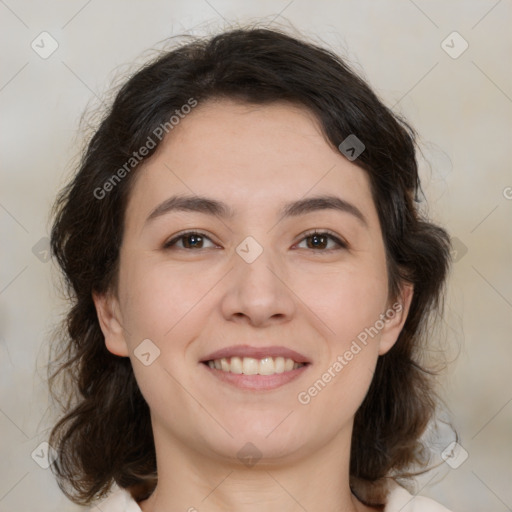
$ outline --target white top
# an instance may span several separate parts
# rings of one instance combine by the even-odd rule
[[[431,499],[424,497],[411,495],[406,489],[393,482],[384,511],[385,512],[450,512],[448,509]],[[98,507],[91,508],[89,512],[97,512],[99,509],[102,512],[142,512],[141,509],[128,491],[124,489],[117,489],[107,498],[98,504]]]

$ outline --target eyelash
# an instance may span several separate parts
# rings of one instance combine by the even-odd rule
[[[317,252],[328,252],[337,250],[348,249],[348,244],[328,230],[321,231],[315,229],[304,234],[302,239],[299,242],[299,243],[303,241],[308,238],[315,236],[315,235],[326,236],[341,247],[334,249],[321,249],[323,250],[312,249],[310,250]],[[199,231],[187,231],[179,234],[170,240],[165,243],[163,247],[165,249],[169,249],[175,245],[178,241],[185,237],[189,235],[198,235],[202,237],[207,238],[213,242],[209,236]],[[193,250],[195,249],[180,248],[178,249],[185,250]],[[200,250],[201,248],[194,250]]]

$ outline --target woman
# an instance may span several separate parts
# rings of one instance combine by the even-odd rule
[[[437,409],[432,377],[424,360],[427,326],[442,304],[442,293],[449,266],[449,236],[419,214],[415,200],[419,187],[413,131],[386,108],[365,83],[333,53],[280,32],[264,29],[240,29],[188,43],[161,56],[127,80],[89,144],[77,174],[58,198],[51,246],[68,283],[71,301],[59,370],[50,378],[67,377],[69,404],[49,438],[58,455],[52,467],[64,492],[76,503],[88,505],[117,488],[100,506],[101,511],[205,511],[238,510],[447,511],[431,500],[412,496],[400,483],[427,463],[420,438]]]

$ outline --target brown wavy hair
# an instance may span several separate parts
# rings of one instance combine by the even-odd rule
[[[115,289],[126,206],[137,167],[99,200],[97,190],[142,147],[157,128],[192,97],[199,102],[226,97],[255,105],[286,101],[310,110],[320,122],[326,141],[336,149],[345,138],[354,133],[366,148],[354,162],[368,174],[385,244],[390,297],[397,298],[402,282],[414,284],[414,293],[408,316],[395,346],[379,359],[369,390],[355,417],[350,463],[351,487],[363,502],[382,502],[382,495],[371,491],[389,476],[411,476],[411,466],[425,465],[422,435],[435,412],[438,401],[434,384],[435,372],[427,367],[424,357],[432,340],[431,321],[443,308],[443,295],[450,259],[450,240],[446,231],[420,214],[417,197],[421,189],[418,173],[416,134],[410,126],[383,104],[365,82],[338,55],[318,45],[277,30],[249,26],[186,42],[150,61],[123,84],[83,152],[77,172],[55,202],[51,242],[52,252],[64,275],[70,308],[57,340],[60,353],[50,356],[49,392],[62,406],[62,416],[53,428],[49,440],[58,457],[51,467],[63,492],[75,503],[85,505],[106,495],[114,483],[129,490],[138,502],[148,497],[157,484],[156,456],[148,406],[138,388],[129,358],[116,356],[107,350],[91,295]],[[158,143],[138,164],[142,163],[160,147]]]

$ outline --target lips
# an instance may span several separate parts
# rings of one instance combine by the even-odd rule
[[[226,347],[211,353],[201,360],[200,362],[205,363],[212,360],[234,357],[239,357],[241,358],[248,357],[256,359],[262,359],[266,357],[278,357],[289,358],[298,363],[310,364],[312,362],[306,356],[286,347],[280,346],[256,347],[248,345],[238,345],[234,346]]]

